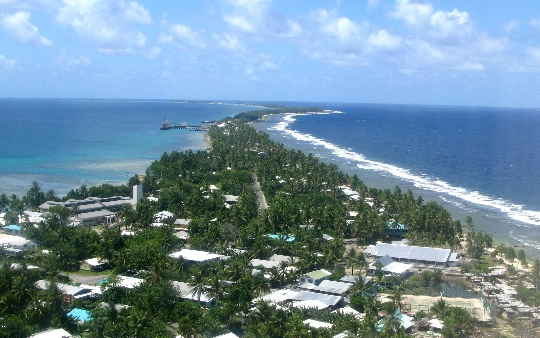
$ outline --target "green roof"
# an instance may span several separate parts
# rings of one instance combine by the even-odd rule
[[[323,269],[319,270],[313,271],[312,272],[305,274],[309,277],[315,280],[317,280],[331,275],[331,273]]]

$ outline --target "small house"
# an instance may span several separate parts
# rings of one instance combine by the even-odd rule
[[[20,236],[22,235],[22,227],[17,225],[9,225],[4,227],[4,233],[6,234]]]
[[[311,284],[318,285],[324,280],[328,279],[331,274],[329,271],[322,269],[319,270],[313,271],[304,275],[303,274],[300,278],[300,283],[307,283]]]
[[[108,267],[108,260],[104,259],[96,258],[93,258],[82,261],[80,267],[81,270],[92,271],[96,272],[106,270]]]

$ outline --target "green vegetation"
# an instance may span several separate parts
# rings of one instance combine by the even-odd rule
[[[0,272],[0,314],[11,337],[24,336],[46,327],[60,326],[88,337],[170,337],[176,335],[209,337],[231,330],[243,329],[246,337],[328,337],[346,331],[363,336],[405,336],[403,330],[390,319],[381,333],[376,330],[378,310],[391,312],[401,307],[401,287],[394,288],[391,302],[381,304],[368,295],[374,290],[359,280],[351,290],[351,306],[367,315],[361,323],[352,316],[321,311],[278,309],[260,301],[251,312],[253,299],[275,288],[285,287],[296,281],[300,275],[321,268],[332,271],[333,280],[343,276],[345,268],[357,275],[367,267],[364,255],[353,250],[346,251],[343,238],[355,238],[361,245],[387,239],[386,226],[391,220],[408,225],[407,237],[413,244],[459,248],[462,229],[459,221],[453,221],[449,212],[435,202],[425,202],[408,191],[368,188],[356,175],[350,176],[338,170],[336,165],[323,163],[310,154],[288,149],[243,122],[255,120],[264,114],[285,112],[317,111],[313,108],[287,110],[277,109],[243,113],[222,128],[213,125],[208,132],[213,144],[210,151],[192,151],[165,153],[146,170],[142,183],[146,194],[160,197],[157,202],[140,201],[135,209],[125,208],[118,213],[125,228],[137,232],[132,236],[121,236],[121,228],[104,228],[100,234],[88,227],[70,227],[69,220],[74,211],[61,207],[52,207],[48,218],[36,226],[24,224],[26,235],[39,245],[39,250],[27,253],[21,262],[39,265],[41,270],[11,270],[6,263]],[[77,303],[92,312],[92,321],[76,326],[66,317],[67,309],[58,302],[58,290],[38,291],[33,284],[37,279],[59,280],[59,271],[76,271],[80,261],[92,257],[108,259],[114,271],[108,285],[94,302]],[[43,201],[43,196],[54,197],[52,192],[43,194],[36,183],[22,201],[15,197],[0,196],[1,207],[17,215]],[[190,248],[230,255],[229,260],[195,265],[167,255],[188,245]],[[130,195],[129,187],[140,182],[138,177],[132,177],[127,186],[81,187],[69,192],[67,198],[84,198],[91,196]],[[173,220],[169,220],[161,227],[152,226],[154,213],[168,210],[178,218],[191,218],[188,242],[174,236]],[[469,320],[457,310],[451,310],[443,317],[449,328],[448,336],[459,336],[469,332]],[[185,282],[193,287],[195,300],[204,294],[214,298],[214,306],[206,308],[192,301],[181,299],[170,281]],[[274,254],[288,255],[295,258],[274,268],[255,273],[249,263],[252,258],[265,259]],[[144,280],[141,286],[128,290],[118,287],[116,275],[136,276]],[[490,242],[485,235],[469,232],[468,239],[479,246],[471,255],[481,256]],[[334,322],[333,329],[308,330],[302,321],[308,318]],[[268,204],[268,209],[260,209],[253,185],[255,177],[259,182]],[[421,282],[441,282],[440,270],[420,274]],[[350,199],[339,186],[353,188],[360,196],[359,200]],[[267,233],[295,237],[294,242],[269,238]],[[226,205],[226,195],[239,195],[237,204]],[[233,254],[231,249],[243,249],[245,253]],[[333,240],[323,240],[323,233],[332,236]],[[210,185],[216,185],[220,190],[210,191]],[[119,310],[114,304],[128,305]],[[351,211],[358,215],[349,220]]]

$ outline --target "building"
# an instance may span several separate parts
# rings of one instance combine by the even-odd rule
[[[379,242],[377,242],[375,246],[371,245],[366,249],[365,253],[378,258],[388,255],[390,257],[395,261],[400,262],[404,262],[414,264],[420,264],[438,266],[448,266],[452,251],[448,249],[425,247],[412,246],[396,244],[390,244]],[[451,264],[458,264],[460,263],[455,261]],[[454,258],[460,260],[459,256]]]
[[[123,206],[133,206],[142,196],[142,186],[133,186],[133,198],[117,196],[103,198],[93,197],[89,197],[83,200],[70,199],[64,202],[50,201],[45,202],[38,207],[39,213],[47,213],[51,207],[57,206],[61,206],[73,209],[77,215],[74,224],[93,225],[103,223],[110,223],[116,221],[116,214]]]
[[[381,262],[381,271],[383,275],[392,275],[397,276],[402,279],[405,279],[412,275],[411,269],[413,266],[409,264],[402,263],[393,261],[390,256],[386,255],[386,256],[379,258],[377,262]],[[377,263],[372,263],[368,268],[368,274],[375,275],[377,271]]]
[[[61,290],[63,294],[63,298],[66,303],[70,303],[77,299],[87,297],[92,294],[92,289],[87,288],[83,287],[70,285],[62,283],[57,283],[57,287]],[[50,282],[45,280],[38,280],[35,284],[38,289],[45,290],[49,287]]]
[[[182,258],[187,261],[191,263],[204,263],[228,259],[228,256],[211,253],[203,251],[187,249],[183,249],[179,251],[169,254],[170,257],[175,258]]]
[[[180,219],[176,219],[174,223],[175,230],[187,230],[189,229],[189,225],[191,221],[191,219],[186,219],[178,218]]]
[[[204,291],[199,296],[192,286],[187,283],[182,282],[172,281],[172,285],[179,294],[180,298],[197,302],[205,307],[210,308],[214,303],[214,298],[208,296]]]
[[[322,269],[314,271],[313,271],[304,275],[300,277],[300,283],[307,283],[311,284],[318,285],[324,280],[328,279],[331,274],[331,273],[326,270]]]
[[[326,280],[322,280],[319,285],[308,283],[300,284],[297,288],[310,291],[324,294],[341,296],[345,295],[352,286],[352,284],[343,282],[334,281]]]
[[[52,330],[47,330],[42,332],[31,335],[29,338],[71,338],[72,336],[71,334],[63,329],[50,329]]]
[[[96,272],[98,271],[102,271],[108,268],[108,260],[104,259],[96,258],[93,258],[82,261],[80,267],[81,270],[92,271]]]
[[[8,225],[3,228],[5,234],[20,236],[22,235],[22,227],[17,225]]]
[[[0,234],[0,249],[3,250],[6,255],[13,257],[20,257],[24,255],[24,251],[31,249],[36,248],[37,244],[32,241],[17,235]]]

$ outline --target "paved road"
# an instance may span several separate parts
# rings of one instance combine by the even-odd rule
[[[73,280],[74,283],[88,284],[90,285],[95,284],[100,281],[104,279],[108,279],[110,275],[110,274],[105,275],[93,276],[89,276],[83,275],[76,273],[61,273],[64,275],[68,277]]]
[[[256,193],[258,197],[259,203],[259,208],[263,210],[267,209],[268,208],[265,197],[261,190],[260,185],[258,181],[258,179],[255,173],[252,173],[253,181],[253,186]]]

